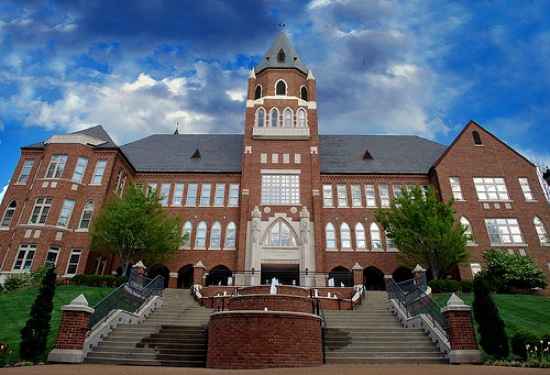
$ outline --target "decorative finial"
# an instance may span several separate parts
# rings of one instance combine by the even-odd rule
[[[285,24],[284,23],[280,23],[278,26],[281,28],[284,28],[285,26]]]
[[[179,122],[177,122],[176,125],[176,129],[174,133],[175,135],[179,134]]]

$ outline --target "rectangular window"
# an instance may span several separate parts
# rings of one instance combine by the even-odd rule
[[[171,184],[169,183],[162,183],[161,187],[161,191],[160,193],[161,199],[160,203],[163,205],[168,205],[169,194],[171,186]]]
[[[100,185],[102,181],[102,178],[104,174],[106,168],[107,160],[98,160],[95,168],[94,175],[92,180],[92,184],[96,185]]]
[[[47,172],[45,178],[52,179],[58,179],[62,177],[63,171],[64,170],[67,159],[67,155],[52,155],[52,158],[48,167]]]
[[[120,197],[124,196],[123,195],[124,190],[127,178],[127,176],[124,172],[122,180],[118,188],[118,190],[117,192]]]
[[[366,206],[369,207],[376,207],[376,205],[375,188],[373,184],[367,184],[366,183],[365,188]]]
[[[229,199],[228,206],[238,206],[239,192],[239,184],[230,184],[229,189]]]
[[[172,201],[172,205],[182,206],[183,201],[184,187],[184,183],[176,183],[175,186]]]
[[[24,162],[19,178],[17,182],[17,183],[22,184],[26,184],[27,181],[29,177],[34,163],[34,159],[26,159]]]
[[[485,223],[492,244],[523,244],[524,240],[517,219],[513,218],[501,218],[497,219],[485,219]]]
[[[478,273],[482,271],[482,266],[480,262],[472,262],[470,263],[472,275],[474,276]]]
[[[262,204],[300,204],[300,194],[299,175],[278,175],[262,175],[262,189],[261,200]]]
[[[212,187],[212,184],[208,183],[203,183],[202,186],[201,190],[200,205],[203,206],[210,206],[210,199]]]
[[[73,180],[77,182],[82,182],[83,177],[87,166],[88,160],[88,158],[84,157],[78,157],[77,165],[76,166],[73,175],[72,180]]]
[[[393,189],[394,197],[397,198],[403,197],[403,189],[402,185],[393,185]]]
[[[380,184],[378,187],[380,196],[381,206],[382,207],[388,207],[390,206],[389,193],[388,185],[386,184]]]
[[[60,247],[56,246],[50,246],[50,247],[46,256],[45,262],[44,265],[46,267],[55,267],[57,262],[58,256],[60,252]]]
[[[353,184],[352,186],[351,184],[351,193],[352,203],[352,207],[362,207],[361,187],[361,186],[357,184]]]
[[[520,184],[521,189],[524,195],[526,201],[533,201],[535,200],[530,187],[529,182],[527,178],[518,178],[518,180]]]
[[[30,224],[43,224],[46,222],[49,211],[53,202],[53,198],[48,198],[38,197],[35,202],[35,203],[29,223]]]
[[[152,196],[152,195],[156,194],[157,188],[157,183],[148,183],[147,185],[147,189],[146,193],[148,196]]]
[[[505,184],[504,178],[473,178],[474,183],[477,194],[479,200],[487,200],[494,201],[505,200],[509,200],[509,198],[506,185]]]
[[[323,186],[323,206],[326,207],[334,207],[333,204],[333,200],[332,185],[328,184],[324,185]]]
[[[452,192],[454,199],[459,200],[463,200],[463,196],[459,177],[449,177]]]
[[[19,250],[18,254],[16,258],[13,266],[13,270],[26,271],[30,271],[32,264],[33,259],[37,248],[37,244],[21,244]]]
[[[196,183],[190,183],[189,185],[188,183],[187,195],[186,206],[195,206],[196,204],[197,194],[198,184]]]
[[[74,208],[75,202],[74,200],[65,199],[63,205],[60,215],[58,219],[57,226],[63,227],[65,228],[67,227]]]
[[[214,205],[216,206],[220,206],[220,207],[224,206],[225,192],[225,184],[221,183],[217,183],[219,184],[216,184],[215,197]]]
[[[338,207],[348,207],[347,189],[346,185],[342,185],[338,184],[337,187]]]
[[[126,180],[126,175],[121,168],[119,170],[117,175],[117,179],[114,190],[117,195],[121,197],[125,186]],[[155,185],[155,189],[152,191],[156,190],[156,184],[153,185]]]
[[[77,273],[78,266],[80,258],[82,251],[81,249],[73,249],[71,252],[68,263],[66,271],[67,276],[68,275],[73,275]]]

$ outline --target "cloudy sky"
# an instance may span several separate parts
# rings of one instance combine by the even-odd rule
[[[51,134],[70,132],[101,124],[120,145],[154,133],[173,133],[178,122],[180,133],[243,133],[247,77],[278,35],[280,24],[304,62],[316,77],[320,133],[328,134],[414,134],[448,145],[471,118],[533,161],[550,166],[550,3],[546,1],[478,0],[391,1],[387,0],[313,0],[309,1],[213,0],[70,0],[47,1],[1,0],[0,5],[0,190],[7,184],[18,160],[20,147],[47,139]]]

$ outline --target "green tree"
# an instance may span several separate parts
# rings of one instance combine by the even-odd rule
[[[141,260],[147,267],[167,261],[174,255],[182,241],[180,223],[180,219],[164,210],[160,202],[162,198],[154,193],[145,194],[139,187],[132,183],[125,192],[123,199],[114,197],[105,204],[93,222],[90,234],[92,238],[90,247],[92,251],[113,254],[118,257],[122,265],[122,271],[125,276],[131,262]]]
[[[53,309],[53,300],[55,293],[57,275],[52,267],[48,269],[43,278],[39,292],[31,308],[30,317],[25,326],[20,331],[21,335],[20,352],[21,359],[26,361],[37,362],[39,357],[46,351],[47,340],[50,329],[51,316]]]
[[[470,255],[466,250],[466,243],[470,238],[465,233],[466,228],[454,220],[453,199],[447,203],[438,201],[434,189],[430,186],[425,191],[419,187],[414,187],[410,192],[405,191],[402,196],[393,200],[389,209],[379,208],[376,213],[376,220],[381,223],[389,238],[393,240],[400,252],[397,257],[407,265],[413,267],[417,264],[427,265],[434,279],[438,279],[454,267],[467,261]]]

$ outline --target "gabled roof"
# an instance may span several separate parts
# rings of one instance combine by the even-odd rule
[[[108,148],[115,148],[119,147],[115,143],[110,136],[101,125],[98,125],[93,127],[79,131],[71,133],[69,134],[78,135],[85,135],[90,137],[96,139],[103,141],[103,143],[96,145],[90,145],[97,149]],[[40,148],[44,147],[46,141],[35,143],[21,148],[23,149]]]
[[[275,41],[266,53],[259,64],[255,69],[256,73],[258,73],[268,68],[295,68],[307,75],[308,74],[308,70],[291,44],[284,32],[281,31],[278,35]],[[284,59],[281,61],[278,57],[280,51],[283,51]]]

